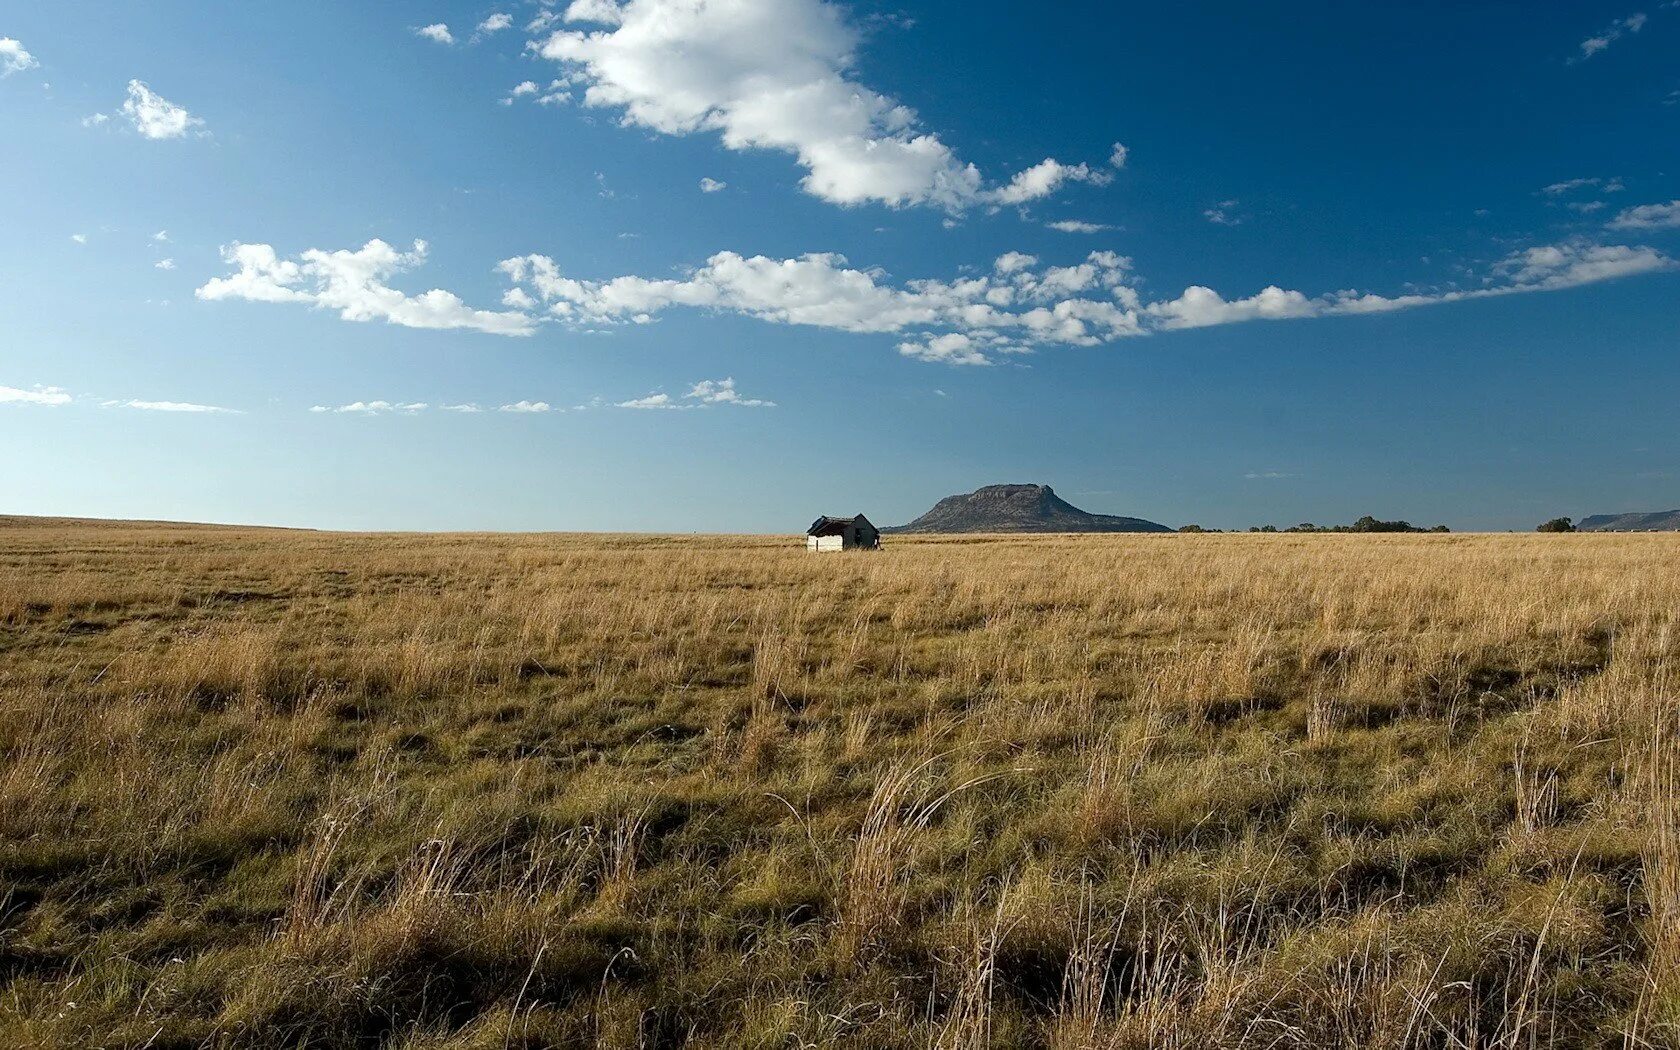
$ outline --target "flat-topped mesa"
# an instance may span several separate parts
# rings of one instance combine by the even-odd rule
[[[1624,532],[1667,531],[1680,531],[1680,510],[1652,512],[1634,512],[1619,514],[1591,515],[1581,520],[1576,527],[1581,531]]]
[[[954,495],[942,499],[928,512],[909,524],[882,531],[905,533],[1066,532],[1171,532],[1169,528],[1145,519],[1088,513],[1057,497],[1050,486],[1039,484],[996,484],[982,487],[971,493]]]

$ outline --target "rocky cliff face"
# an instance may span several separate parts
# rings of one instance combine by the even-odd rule
[[[1059,498],[1049,486],[1032,484],[988,485],[971,493],[949,496],[939,501],[930,511],[908,524],[882,531],[903,533],[1064,532],[1171,532],[1167,527],[1144,519],[1088,513]]]

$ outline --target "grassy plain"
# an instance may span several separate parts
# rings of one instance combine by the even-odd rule
[[[15,522],[0,528],[0,1046],[975,1048],[1672,1046],[1680,1044],[1680,536],[1103,536],[894,541],[880,554],[809,556],[790,540],[550,535],[358,535]]]

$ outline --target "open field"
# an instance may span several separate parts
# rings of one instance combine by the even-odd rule
[[[807,556],[797,540],[509,535],[396,536],[20,523],[0,531],[0,1046],[784,1047],[1673,1046],[1680,1042],[1680,536],[1113,536],[894,541],[881,554]]]

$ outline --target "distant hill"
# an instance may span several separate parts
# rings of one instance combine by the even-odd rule
[[[1173,532],[1168,527],[1144,519],[1088,513],[1057,497],[1049,486],[1032,484],[989,485],[970,493],[949,496],[939,501],[930,511],[906,525],[883,529],[888,533],[1065,533]]]
[[[1592,515],[1581,520],[1576,526],[1581,531],[1608,532],[1653,531],[1680,531],[1680,509],[1660,512],[1638,512],[1610,515]]]

